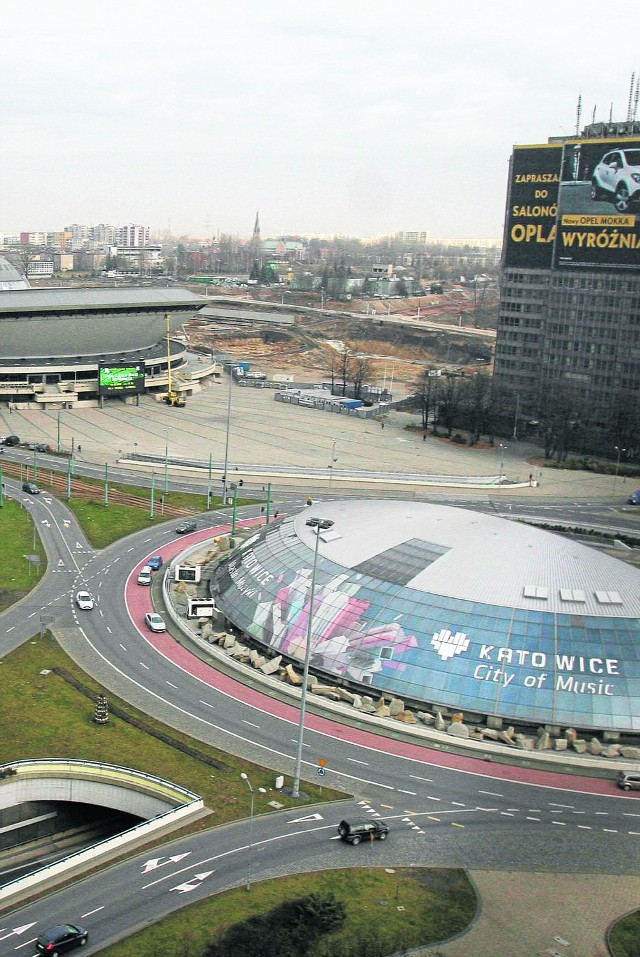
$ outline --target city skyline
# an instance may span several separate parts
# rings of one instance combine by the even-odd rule
[[[6,78],[1,95],[3,180],[0,190],[0,233],[61,229],[70,222],[144,222],[153,232],[207,238],[221,234],[249,236],[257,208],[264,237],[284,234],[374,236],[424,229],[431,237],[501,240],[509,156],[514,143],[546,142],[549,135],[573,135],[579,94],[582,98],[582,126],[595,119],[625,119],[630,77],[637,65],[605,44],[594,24],[603,11],[592,2],[538,3],[535,9],[497,0],[488,8],[466,0],[455,0],[444,9],[406,0],[390,8],[377,0],[328,1],[320,10],[284,0],[275,9],[250,0],[237,4],[189,0],[178,9],[163,0],[114,1],[107,10],[92,1],[80,7],[66,0],[53,7],[41,0],[4,9],[1,45]],[[615,17],[629,23],[636,20],[635,4],[622,0]]]

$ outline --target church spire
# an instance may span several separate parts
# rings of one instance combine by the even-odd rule
[[[260,238],[259,212],[256,212],[256,216],[255,221],[253,232],[253,240],[259,240]]]

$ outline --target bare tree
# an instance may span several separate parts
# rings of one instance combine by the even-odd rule
[[[337,367],[338,377],[340,381],[341,393],[342,396],[346,396],[347,384],[350,377],[350,369],[352,354],[348,346],[343,345],[342,349],[338,351],[337,355],[338,363]]]
[[[368,358],[362,357],[352,357],[349,366],[350,377],[354,392],[354,399],[362,399],[362,390],[364,383],[372,378],[373,370],[372,362]]]
[[[573,385],[555,381],[548,383],[542,392],[539,416],[544,437],[545,458],[555,458],[558,463],[563,463],[569,450],[579,446],[582,433],[581,412],[583,404],[579,394]]]
[[[440,394],[441,379],[435,375],[436,370],[431,367],[426,367],[412,384],[415,390],[416,404],[421,414],[423,431],[427,429],[429,421],[433,413],[433,433],[437,435],[437,407]]]
[[[460,383],[457,378],[449,376],[444,379],[441,390],[440,417],[447,430],[448,438],[451,438],[452,432],[459,412],[461,401],[461,394]]]
[[[479,441],[481,434],[489,431],[488,424],[491,417],[491,407],[492,401],[491,382],[488,376],[482,373],[476,373],[471,379],[466,380],[462,389],[461,401],[469,431],[469,444],[474,445]]]

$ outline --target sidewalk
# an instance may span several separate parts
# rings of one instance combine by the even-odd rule
[[[513,872],[473,871],[468,874],[476,886],[480,904],[478,916],[470,931],[453,941],[423,950],[424,957],[518,957],[602,957],[610,957],[604,938],[608,927],[622,916],[640,906],[640,877]]]

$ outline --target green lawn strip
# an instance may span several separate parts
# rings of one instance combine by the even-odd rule
[[[409,948],[436,944],[464,931],[476,915],[477,901],[472,886],[462,870],[413,868],[383,869],[366,866],[366,858],[361,858],[361,867],[296,875],[253,884],[248,892],[244,888],[226,892],[181,909],[161,922],[101,951],[102,957],[155,957],[160,953],[168,957],[197,957],[230,927],[255,915],[265,914],[285,901],[307,896],[312,893],[332,891],[347,906],[347,921],[339,931],[326,937],[323,942],[345,943],[375,937],[384,944],[379,953],[390,954],[400,947]]]
[[[276,800],[285,807],[301,804],[274,790],[275,772],[251,764],[164,726],[106,691],[111,713],[107,726],[94,724],[94,700],[52,669],[63,669],[75,678],[76,683],[96,695],[104,689],[73,662],[52,638],[45,634],[44,638],[35,637],[1,660],[0,669],[0,763],[7,764],[21,759],[50,758],[82,759],[119,765],[149,773],[190,789],[200,795],[212,813],[200,827],[226,823],[249,816],[249,795],[245,781],[240,779],[240,772],[247,772],[254,789],[255,813],[270,812],[269,801]],[[311,803],[334,800],[345,795],[317,785],[304,783],[304,789]],[[267,794],[260,794],[259,787],[265,787]],[[201,758],[188,753],[192,748]]]
[[[168,520],[156,508],[154,518],[150,517],[149,511],[132,506],[111,503],[107,506],[100,502],[77,498],[73,498],[66,503],[78,520],[93,548],[101,549],[132,533],[159,525]],[[174,518],[174,523],[180,521]]]
[[[34,527],[31,515],[19,502],[5,498],[3,506],[0,510],[0,540],[2,544],[2,560],[0,564],[0,611],[4,610],[24,597],[37,583],[44,573],[47,566],[45,552],[38,535],[34,536]],[[41,558],[39,565],[29,561],[24,555],[37,555]]]
[[[175,526],[182,520],[178,518],[169,519],[162,514],[157,498],[154,513],[154,518],[150,518],[150,511],[127,505],[110,503],[107,507],[101,502],[78,498],[73,498],[66,503],[76,516],[92,546],[101,549],[128,535],[141,530],[157,526],[171,520]],[[231,524],[231,513],[229,512],[228,523]],[[251,500],[245,500],[242,504],[249,504]]]

